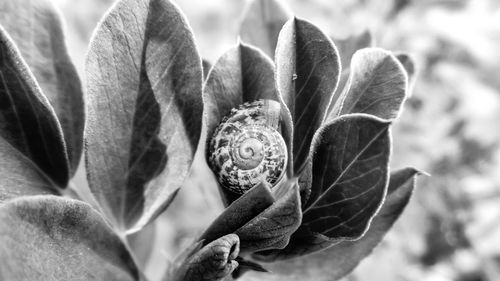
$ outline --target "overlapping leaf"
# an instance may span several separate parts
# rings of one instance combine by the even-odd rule
[[[274,58],[279,33],[284,24],[291,18],[291,13],[285,3],[279,0],[252,0],[249,3],[244,14],[240,29],[240,35],[242,40],[260,49],[271,58]]]
[[[291,114],[294,125],[293,140],[293,160],[294,170],[297,174],[304,169],[309,152],[310,143],[315,132],[320,126],[324,119],[333,94],[337,86],[340,72],[340,60],[337,50],[329,38],[319,29],[309,22],[295,18],[285,24],[280,34],[276,50],[276,76],[278,88]]]
[[[374,115],[384,119],[393,119],[397,118],[403,103],[406,98],[407,84],[408,79],[406,72],[401,64],[391,53],[382,49],[374,48],[367,48],[359,51],[354,54],[351,63],[351,72],[345,89],[342,94],[341,100],[343,101],[340,114],[359,113],[364,113]]]
[[[0,279],[6,280],[139,280],[139,273],[125,246],[100,215],[88,205],[79,201],[52,196],[34,196],[12,200],[0,206]]]
[[[0,152],[2,159],[0,166],[1,177],[6,180],[0,181],[0,190],[6,191],[1,197],[13,197],[17,195],[38,193],[37,189],[43,193],[51,191],[45,187],[65,187],[69,179],[69,168],[65,145],[61,130],[53,110],[45,96],[43,96],[35,80],[14,44],[3,28],[0,27]],[[22,182],[26,185],[18,185]]]
[[[234,234],[228,234],[204,246],[203,247],[201,242],[195,244],[175,262],[167,274],[163,279],[165,281],[183,281],[188,280],[205,281],[221,281],[230,275],[238,266],[237,258],[240,252],[240,242],[238,236]]]
[[[207,132],[209,139],[223,117],[230,113],[231,109],[236,108],[243,103],[254,101],[260,99],[268,99],[277,101],[284,104],[276,90],[274,74],[274,67],[272,61],[256,48],[247,45],[243,43],[239,43],[238,45],[230,49],[220,57],[211,70],[206,82],[204,92],[205,114],[205,121]],[[281,106],[281,122],[282,134],[287,145],[290,148],[292,140],[292,126],[290,114],[285,106]],[[290,149],[288,149],[290,157],[288,158],[290,163],[292,158]],[[290,164],[286,168],[292,168]]]
[[[88,122],[86,128],[86,147],[87,165],[90,187],[105,211],[113,217],[122,228],[128,228],[132,231],[137,230],[152,220],[168,206],[187,175],[200,136],[202,113],[202,72],[201,61],[190,29],[177,7],[167,0],[120,0],[113,7],[99,26],[92,40],[86,63],[88,102]]]
[[[230,233],[235,233],[240,237],[241,243],[241,250],[246,253],[260,250],[284,248],[287,245],[291,234],[297,229],[300,224],[301,218],[301,213],[299,192],[297,184],[290,181],[282,183],[271,191],[269,184],[263,182],[256,186],[232,203],[211,225],[201,237],[205,244],[217,238]]]
[[[71,61],[66,49],[63,31],[60,18],[52,2],[47,0],[3,0],[0,4],[0,24],[4,27],[18,47],[23,58],[31,70],[43,93],[47,97],[59,120],[64,134],[72,175],[76,170],[82,153],[83,139],[84,114],[83,95],[80,81],[75,68]]]
[[[219,122],[233,109],[244,103],[262,99],[279,100],[274,84],[274,67],[272,61],[268,58],[260,51],[243,43],[239,44],[225,52],[217,61],[213,67],[206,82],[204,96],[207,130],[208,136],[212,135]]]
[[[367,30],[361,33],[353,35],[343,39],[339,39],[331,38],[337,47],[340,55],[342,69],[337,90],[335,93],[329,108],[329,119],[334,118],[338,116],[341,104],[340,98],[345,87],[349,76],[351,60],[355,52],[361,49],[365,48],[374,47],[374,39],[372,33]]]
[[[311,149],[312,157],[312,180],[311,193],[308,200],[303,209],[303,221],[301,227],[306,228],[312,232],[320,234],[332,240],[345,239],[356,239],[362,236],[367,229],[371,220],[381,205],[386,194],[388,179],[388,167],[391,149],[389,130],[390,123],[368,115],[348,115],[337,119],[321,128],[316,135]]]
[[[391,173],[391,179],[388,190],[388,194],[383,206],[380,211],[374,219],[369,230],[361,239],[354,241],[345,241],[335,245],[329,244],[330,248],[320,252],[309,255],[303,258],[280,261],[270,264],[264,265],[276,274],[267,276],[266,280],[305,280],[321,280],[328,281],[337,280],[344,276],[357,266],[362,259],[369,255],[382,239],[400,215],[408,203],[413,191],[415,187],[415,183],[418,172],[412,168],[407,168]],[[291,243],[285,250],[268,252],[266,256],[260,256],[260,259],[268,260],[287,259],[302,254],[299,252],[294,252],[294,250],[302,250],[304,247],[293,247],[296,245]],[[249,274],[245,280],[255,280],[262,277],[255,274]]]

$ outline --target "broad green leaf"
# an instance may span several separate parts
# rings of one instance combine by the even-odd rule
[[[244,14],[240,29],[240,35],[242,40],[260,49],[271,58],[274,58],[279,33],[283,26],[292,16],[291,12],[284,1],[276,0],[253,0],[249,2]]]
[[[408,76],[408,91],[407,95],[409,98],[412,94],[417,74],[417,69],[416,65],[415,60],[410,54],[402,53],[396,53],[395,56],[402,65],[404,68]]]
[[[291,147],[293,128],[290,113],[283,104],[275,86],[274,67],[273,62],[259,50],[255,48],[240,42],[237,46],[233,47],[221,56],[212,68],[207,79],[204,90],[205,116],[205,121],[208,139],[210,138],[223,117],[229,114],[231,110],[246,102],[251,102],[260,99],[269,99],[277,101],[281,103],[281,122],[282,134],[287,145],[289,156],[289,162],[287,166],[287,170],[291,171],[292,166]]]
[[[311,148],[312,160],[312,183],[310,196],[303,209],[303,219],[301,227],[306,228],[313,233],[320,234],[332,240],[346,239],[350,240],[357,239],[365,233],[373,217],[379,209],[386,194],[389,174],[388,169],[391,146],[389,129],[390,123],[369,115],[347,115],[334,120],[321,128],[316,134]]]
[[[125,246],[100,215],[87,204],[80,201],[53,196],[33,196],[11,200],[0,206],[0,280],[7,280],[129,280],[139,280],[139,273]]]
[[[407,73],[394,55],[382,49],[374,48],[367,48],[358,51],[354,55],[351,62],[351,72],[345,89],[341,96],[342,105],[341,114],[358,113],[364,113],[374,115],[381,118],[390,120],[398,117],[403,103],[406,98],[407,86]]]
[[[78,167],[82,152],[83,140],[84,115],[83,94],[80,80],[67,51],[60,17],[52,2],[47,0],[2,0],[0,4],[0,23],[12,38],[37,81],[43,93],[48,99],[58,118],[63,130],[72,176]]]
[[[228,115],[233,108],[237,108],[241,104],[261,99],[268,99],[279,101],[278,95],[276,91],[274,76],[274,67],[272,61],[268,58],[260,51],[243,43],[239,43],[238,45],[228,50],[220,57],[212,68],[206,82],[204,92],[205,111],[207,131],[207,135],[211,137],[214,131],[224,116]]]
[[[300,19],[295,18],[288,21],[284,26],[279,37],[276,52],[276,78],[279,91],[291,114],[294,125],[293,138],[293,167],[296,174],[300,173],[305,166],[312,138],[315,132],[324,120],[333,94],[337,86],[340,72],[340,59],[336,48],[331,41],[322,31],[312,24]]]
[[[292,234],[299,227],[301,220],[301,205],[298,184],[291,181],[287,181],[277,186],[273,189],[274,196],[276,200],[273,204],[234,232],[240,237],[241,243],[241,252],[251,252],[269,249],[282,249],[287,245]]]
[[[263,265],[275,274],[266,276],[266,280],[308,280],[331,281],[338,280],[354,269],[362,259],[369,255],[380,242],[391,227],[401,214],[408,203],[415,187],[416,178],[419,172],[411,168],[405,168],[391,173],[391,180],[389,185],[387,197],[380,211],[374,219],[367,233],[361,239],[354,241],[345,241],[332,246],[327,249],[320,252],[309,255],[303,258],[298,258]],[[261,280],[262,276],[251,273],[246,276],[245,280]],[[283,259],[293,257],[294,255],[286,256],[285,255],[278,257],[273,257]]]
[[[329,114],[333,116],[332,118],[336,117],[340,108],[341,103],[339,99],[346,84],[349,76],[350,70],[351,59],[355,52],[361,49],[375,46],[373,35],[368,29],[358,34],[353,35],[343,39],[339,39],[331,38],[337,47],[340,55],[342,69],[337,89],[330,105]]]
[[[87,106],[88,118],[85,132],[87,165],[90,188],[105,211],[123,229],[127,229],[131,232],[138,230],[158,216],[171,202],[188,173],[200,137],[202,114],[202,65],[191,31],[183,15],[174,4],[167,0],[119,0],[108,12],[94,34],[86,60],[87,86]]]
[[[69,168],[65,145],[61,129],[53,110],[46,97],[42,94],[38,85],[15,45],[4,29],[0,25],[0,137],[2,141],[2,158],[1,169],[6,172],[13,172],[13,174],[0,174],[1,178],[9,178],[14,181],[29,181],[31,185],[40,187],[47,185],[47,181],[41,180],[43,173],[52,183],[53,187],[58,186],[62,188],[66,187],[69,179]],[[21,165],[30,171],[13,171],[13,165]],[[26,178],[21,178],[22,173],[32,174]],[[19,186],[11,186],[6,188],[19,190]],[[18,163],[3,161],[9,158]],[[14,155],[16,149],[20,154]]]
[[[183,281],[187,280],[200,281],[221,281],[230,275],[238,266],[237,258],[240,250],[240,242],[238,236],[234,234],[228,234],[214,241],[203,247],[200,243],[195,244],[186,255],[175,263],[163,279],[165,281]]]

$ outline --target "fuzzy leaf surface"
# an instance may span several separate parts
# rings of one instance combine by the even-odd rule
[[[301,226],[314,233],[320,234],[332,240],[347,239],[357,239],[365,233],[373,217],[380,207],[386,194],[389,174],[388,169],[391,146],[389,127],[390,123],[369,115],[347,115],[339,118],[323,126],[315,136],[311,149],[312,159],[312,179],[311,194],[303,210],[303,221]]]
[[[274,69],[272,61],[256,48],[240,43],[227,51],[218,59],[212,68],[207,79],[204,92],[207,129],[207,134],[210,138],[222,118],[229,114],[231,110],[246,102],[251,102],[260,99],[271,99],[279,102],[279,98],[275,88]]]
[[[100,215],[87,204],[79,201],[52,196],[34,196],[12,200],[0,206],[0,280],[121,280],[139,280],[139,273],[125,246]]]
[[[357,51],[352,58],[350,75],[345,90],[342,94],[341,99],[343,102],[340,114],[359,113],[364,113],[374,115],[381,118],[390,120],[398,117],[403,103],[406,99],[407,85],[408,78],[406,72],[401,64],[396,57],[387,51],[376,48],[367,48]]]
[[[309,22],[295,18],[288,21],[284,26],[280,34],[276,50],[276,78],[279,91],[291,114],[294,126],[293,137],[293,166],[295,173],[302,171],[306,163],[312,138],[315,132],[320,126],[326,115],[328,107],[338,83],[340,71],[340,59],[337,51],[331,40],[318,28]]]
[[[241,252],[252,252],[270,249],[282,249],[287,245],[293,232],[299,227],[301,220],[301,206],[299,188],[297,183],[292,181],[288,181],[274,187],[273,191],[276,201],[270,206],[234,232],[239,236],[241,243]]]
[[[88,100],[87,105],[88,119],[85,133],[88,176],[91,190],[103,208],[121,227],[132,232],[138,230],[155,218],[169,205],[188,173],[200,137],[202,114],[202,84],[203,78],[201,62],[191,31],[183,15],[174,4],[167,0],[121,0],[116,2],[98,27],[92,40],[86,62]]]
[[[364,258],[369,255],[380,242],[388,231],[399,217],[408,203],[415,187],[416,178],[419,172],[411,168],[406,168],[391,173],[391,179],[388,190],[388,194],[383,206],[373,221],[368,232],[361,239],[354,241],[345,241],[332,246],[327,249],[320,252],[309,255],[307,257],[275,262],[270,264],[265,264],[266,269],[267,268],[276,275],[270,275],[266,280],[308,280],[314,280],[327,281],[338,280],[353,270],[359,263]],[[275,256],[268,255],[266,259],[285,259],[297,256],[290,251],[288,257],[284,251],[274,251]],[[256,278],[263,278],[255,274],[251,273],[243,280],[262,280]],[[293,248],[286,247],[285,250]]]
[[[233,233],[273,204],[275,200],[271,192],[269,183],[261,182],[229,205],[214,221],[205,231],[201,236],[199,240],[203,240],[205,245],[227,234]]]
[[[207,79],[204,90],[205,116],[205,121],[208,139],[212,137],[213,133],[221,120],[233,109],[246,102],[251,102],[260,99],[268,99],[280,102],[281,106],[281,121],[282,135],[288,148],[288,159],[287,170],[291,171],[292,165],[291,147],[292,143],[293,128],[290,113],[277,92],[274,74],[275,69],[272,61],[259,50],[243,43],[240,43],[226,52],[220,57],[212,68]],[[230,194],[225,194],[226,197],[231,197]]]
[[[83,142],[84,113],[83,94],[81,83],[75,68],[68,54],[66,46],[60,17],[52,2],[47,0],[3,0],[0,4],[0,23],[12,38],[37,81],[42,93],[46,96],[54,110],[63,130],[72,175],[74,174],[81,158]]]
[[[200,281],[221,281],[230,275],[238,266],[237,258],[240,250],[240,244],[238,236],[234,234],[228,234],[214,241],[203,247],[199,244],[195,245],[191,252],[183,260],[176,262],[173,269],[165,276],[164,281],[183,281],[187,280]]]
[[[252,45],[258,48],[271,58],[274,58],[279,33],[284,24],[292,17],[288,7],[285,6],[284,1],[276,0],[252,0],[249,3],[244,14],[240,29],[240,35],[243,41]]]
[[[0,123],[1,153],[6,158],[2,158],[2,172],[1,176],[14,181],[28,181],[30,185],[41,187],[47,185],[47,180],[53,186],[66,187],[69,177],[69,167],[63,135],[54,112],[47,99],[41,92],[33,76],[14,43],[4,29],[0,25]],[[15,171],[14,165],[21,165],[30,171]],[[20,177],[24,173],[32,175],[25,178]],[[3,161],[11,158],[14,162]],[[45,176],[46,180],[41,180],[41,175]],[[20,188],[17,186],[10,186],[10,188]],[[5,182],[0,185],[12,183]]]
[[[340,55],[342,69],[340,77],[338,86],[330,105],[329,114],[333,117],[337,117],[341,104],[339,99],[346,85],[349,76],[351,60],[355,52],[361,49],[375,46],[374,45],[374,40],[373,35],[368,29],[358,34],[355,34],[343,39],[339,39],[331,38],[337,47]]]

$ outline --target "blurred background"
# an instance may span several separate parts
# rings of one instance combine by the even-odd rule
[[[334,37],[341,38],[369,29],[374,33],[377,46],[394,51],[403,51],[412,54],[417,61],[418,73],[413,95],[406,103],[403,115],[393,128],[394,149],[392,168],[413,166],[430,173],[432,177],[420,178],[416,194],[405,212],[377,249],[345,280],[356,281],[372,280],[467,281],[500,280],[500,51],[500,0],[337,0],[285,0],[296,15],[309,20]],[[138,255],[153,252],[145,266],[147,275],[154,279],[160,276],[166,265],[212,221],[223,208],[205,163],[198,157],[190,177],[174,204],[149,231],[146,239],[137,238]],[[185,13],[194,31],[202,56],[212,62],[236,41],[246,0],[213,0],[209,1],[177,0],[176,2]],[[67,45],[80,74],[84,77],[84,60],[87,46],[96,24],[112,4],[112,0],[55,0],[66,23]],[[86,184],[84,171],[80,171],[74,184],[84,188]]]

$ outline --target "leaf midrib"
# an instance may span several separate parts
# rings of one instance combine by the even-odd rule
[[[373,139],[368,142],[366,146],[356,155],[346,168],[341,173],[333,183],[314,201],[303,211],[303,215],[304,215],[309,211],[314,208],[315,204],[322,200],[325,195],[330,192],[331,189],[338,184],[339,180],[344,177],[344,176],[352,167],[357,160],[365,153],[368,148],[372,146],[375,141],[376,141],[387,131],[388,127],[385,127],[385,128],[375,135]]]

